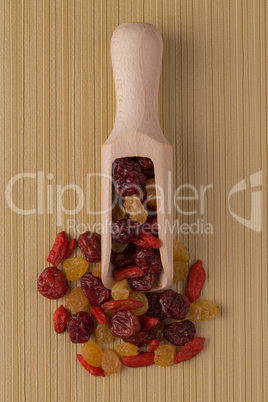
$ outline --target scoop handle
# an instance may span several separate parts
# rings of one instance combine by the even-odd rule
[[[140,131],[145,132],[153,136],[158,135],[157,132],[161,131],[158,119],[158,91],[161,68],[163,49],[163,43],[161,35],[158,29],[153,24],[135,22],[137,23],[126,23],[119,26],[114,32],[111,43],[111,53],[116,94],[116,119],[113,131],[120,132]]]

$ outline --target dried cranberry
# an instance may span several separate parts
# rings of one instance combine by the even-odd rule
[[[163,268],[162,266],[160,254],[158,249],[147,249],[138,246],[134,252],[133,257],[134,255],[134,263],[142,269],[147,273],[153,274],[154,273],[158,273]]]
[[[134,242],[138,237],[140,232],[140,224],[137,222],[133,220],[129,219],[121,219],[123,220],[119,220],[112,223],[112,236],[113,240],[114,240],[121,244]]]
[[[151,343],[152,339],[153,339],[151,334],[150,331],[140,331],[132,336],[123,338],[124,342],[128,342],[135,345],[139,347],[145,346]]]
[[[113,314],[110,318],[109,323],[109,327],[110,331],[114,336],[121,337],[123,338],[132,336],[136,333],[140,331],[141,327],[141,324],[139,318],[133,313],[129,311],[124,311],[120,312],[117,312]]]
[[[114,186],[116,190],[122,197],[134,195],[139,189],[145,186],[146,179],[146,175],[139,163],[135,162],[130,158],[119,158],[114,161],[113,166],[113,180]]]
[[[55,332],[60,333],[64,332],[66,328],[68,319],[69,319],[69,314],[65,307],[62,305],[56,309],[54,313],[54,328]]]
[[[91,273],[87,273],[89,274],[84,275],[81,280],[81,286],[84,293],[92,305],[100,305],[105,302],[109,300],[111,297],[111,291],[104,286],[100,278],[95,276]]]
[[[101,236],[98,234],[94,232],[87,231],[79,236],[78,241],[78,245],[87,260],[88,261],[92,263],[97,262],[101,260]]]
[[[157,278],[158,275],[154,274],[146,274],[145,276],[138,278],[129,278],[128,281],[130,286],[132,290],[146,292],[150,291]]]
[[[119,268],[122,268],[126,266],[133,265],[134,263],[133,253],[135,249],[135,245],[131,243],[131,244],[127,246],[125,250],[123,252],[117,253],[112,251],[111,254],[111,260],[112,264]]]
[[[194,338],[196,331],[194,324],[190,321],[188,320],[184,320],[186,321],[176,322],[168,325],[164,327],[164,335],[167,340],[171,343],[178,346],[182,346]]]
[[[88,313],[83,311],[72,315],[67,322],[67,328],[68,332],[71,342],[76,343],[84,343],[88,341],[90,337],[93,332],[94,327],[94,323],[92,319]]]
[[[58,268],[54,267],[47,267],[40,275],[38,281],[38,291],[45,297],[51,299],[58,299],[64,295],[68,292],[69,288],[68,282],[65,276]]]
[[[167,315],[162,309],[162,307],[159,301],[160,297],[161,297],[161,293],[153,293],[153,292],[146,295],[148,300],[149,306],[147,312],[146,310],[146,315],[150,317],[154,317],[158,319],[159,320],[164,320],[166,317],[167,319]]]
[[[183,320],[187,314],[190,307],[190,303],[186,297],[178,293],[173,290],[169,289],[162,292],[161,296],[159,300],[160,303],[162,307],[162,310],[166,313],[168,317],[178,320]]]

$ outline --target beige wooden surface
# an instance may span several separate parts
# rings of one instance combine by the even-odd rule
[[[4,401],[188,401],[242,401],[268,401],[267,256],[267,5],[265,0],[191,0],[95,0],[0,0],[0,57],[1,209],[0,218],[2,255],[0,299],[1,322],[0,329],[0,399]],[[201,258],[208,274],[202,297],[214,300],[221,306],[222,316],[214,322],[197,323],[197,333],[207,338],[204,352],[190,362],[167,368],[122,369],[121,373],[111,377],[94,379],[78,365],[75,356],[80,347],[70,343],[67,333],[60,336],[53,333],[52,314],[61,301],[50,301],[37,294],[36,284],[38,276],[45,267],[47,254],[57,232],[67,228],[68,219],[76,219],[76,227],[69,231],[71,236],[78,236],[78,224],[100,222],[100,218],[88,212],[100,209],[100,177],[90,180],[86,173],[100,172],[101,164],[100,156],[101,146],[112,129],[115,113],[115,101],[110,54],[110,41],[113,30],[122,22],[143,21],[154,23],[161,31],[164,41],[164,53],[159,98],[161,128],[175,149],[174,185],[190,184],[196,187],[200,196],[200,185],[213,185],[205,193],[204,202],[184,200],[179,206],[186,211],[197,211],[191,215],[176,214],[181,223],[191,224],[197,221],[213,225],[213,234],[179,234],[178,238],[189,247],[192,261]],[[254,203],[252,211],[261,213],[262,232],[257,232],[238,222],[228,210],[228,195],[233,186],[245,178],[246,190],[231,196],[230,207],[234,214],[250,219],[251,205],[250,175],[260,171],[263,175],[263,186],[255,188],[257,196],[262,193],[262,208]],[[60,190],[71,182],[83,188],[86,201],[82,210],[73,216],[62,213],[59,201]],[[39,188],[34,177],[15,182],[12,195],[14,204],[20,208],[28,209],[39,208],[31,215],[23,215],[11,209],[8,184],[16,174],[39,172]],[[74,209],[80,195],[71,190],[65,192],[63,200],[65,209]],[[47,198],[51,200],[50,212]]]

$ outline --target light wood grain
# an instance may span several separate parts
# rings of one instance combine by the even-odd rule
[[[170,0],[78,0],[1,0],[0,19],[0,160],[1,212],[0,217],[2,254],[0,304],[2,323],[0,330],[0,394],[3,401],[187,401],[238,401],[245,402],[268,400],[267,251],[267,41],[267,6],[265,0],[202,1]],[[212,322],[197,323],[197,333],[207,339],[204,352],[190,362],[166,369],[154,366],[138,370],[122,369],[121,373],[105,379],[91,377],[77,364],[75,356],[81,348],[70,343],[67,334],[55,335],[52,323],[53,312],[63,301],[48,301],[36,293],[36,282],[39,274],[45,268],[48,251],[58,231],[68,228],[68,219],[76,219],[76,226],[69,229],[70,236],[78,236],[81,224],[88,224],[88,228],[101,220],[90,212],[100,209],[101,193],[100,177],[90,179],[86,173],[101,172],[101,147],[113,129],[116,107],[110,52],[111,35],[119,24],[133,21],[149,22],[155,25],[163,36],[164,49],[158,101],[160,126],[174,150],[174,188],[182,184],[190,184],[198,188],[211,184],[204,198],[204,209],[200,212],[200,199],[180,201],[181,210],[197,212],[191,216],[175,212],[180,223],[191,224],[200,219],[213,224],[213,235],[180,233],[177,237],[189,247],[192,262],[201,257],[208,276],[202,297],[214,300],[221,306],[222,317]],[[21,172],[37,173],[44,172],[44,211],[36,214],[23,216],[12,211],[6,202],[5,191],[10,178]],[[251,207],[250,176],[260,170],[263,176],[262,193],[262,231],[258,233],[237,222],[228,210],[228,195],[232,187],[245,178],[247,189],[232,197],[231,208],[236,214],[249,219]],[[57,207],[56,184],[62,187],[73,182],[84,190],[86,204],[78,214],[67,216]],[[35,179],[26,179],[13,186],[13,201],[21,208],[35,208],[38,197]],[[80,196],[73,191],[66,191],[63,200],[66,209],[73,209]],[[47,197],[51,198],[51,214],[47,209]],[[181,291],[184,285],[178,284],[176,288]],[[53,176],[51,180],[46,177],[50,172]]]

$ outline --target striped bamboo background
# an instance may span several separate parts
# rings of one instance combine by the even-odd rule
[[[1,142],[0,163],[1,209],[0,218],[2,255],[0,297],[1,324],[0,329],[0,399],[4,401],[157,401],[247,402],[268,400],[267,254],[267,75],[268,59],[267,24],[268,13],[266,0],[0,0],[0,124]],[[114,29],[120,24],[128,21],[144,21],[156,24],[164,39],[164,53],[159,95],[159,112],[162,129],[173,146],[175,155],[174,175],[175,185],[190,184],[195,186],[200,194],[200,185],[214,185],[206,191],[204,206],[200,200],[183,202],[181,209],[197,212],[191,215],[176,214],[181,223],[210,222],[213,226],[214,234],[179,234],[178,238],[189,247],[191,262],[201,258],[208,274],[202,297],[214,300],[221,306],[222,316],[217,321],[198,323],[196,333],[207,338],[204,352],[190,362],[167,368],[122,369],[120,374],[105,378],[93,378],[77,364],[75,355],[81,348],[70,343],[68,334],[56,335],[53,329],[52,314],[61,301],[50,301],[37,294],[37,278],[46,265],[45,261],[56,232],[67,228],[68,219],[76,219],[76,224],[100,222],[89,212],[99,209],[101,195],[99,178],[90,180],[85,174],[101,171],[100,148],[112,129],[115,112],[115,101],[110,53],[110,40]],[[231,208],[237,214],[249,218],[251,208],[250,175],[261,170],[263,175],[262,200],[262,232],[258,233],[237,222],[228,211],[228,193],[234,185],[245,178],[247,189],[232,197]],[[68,216],[57,206],[56,191],[73,182],[85,191],[85,206],[78,214]],[[11,178],[21,172],[38,173],[39,182],[28,177],[13,184],[13,203],[23,209],[38,209],[31,215],[21,215],[11,210],[5,197],[5,191]],[[65,209],[73,209],[80,196],[73,191],[66,191],[63,200]],[[69,230],[71,236],[77,236],[80,226]]]

